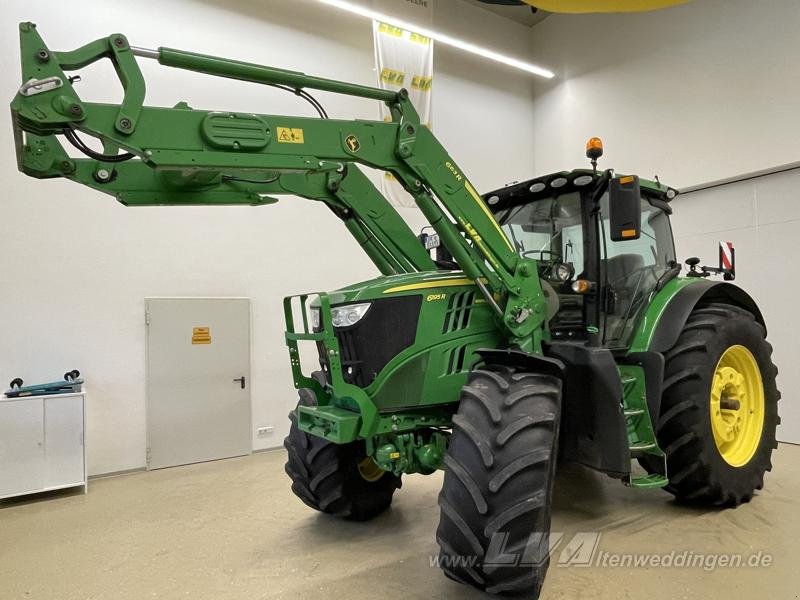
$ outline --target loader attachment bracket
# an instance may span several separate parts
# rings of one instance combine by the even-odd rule
[[[75,50],[67,52],[53,52],[46,45],[32,22],[20,23],[20,47],[23,83],[18,96],[26,98],[26,103],[14,102],[12,110],[28,131],[38,130],[40,134],[54,134],[81,122],[87,117],[85,107],[70,84],[77,79],[67,77],[65,71],[75,71],[105,58],[110,59],[124,90],[124,96],[116,113],[113,125],[119,134],[128,135],[134,132],[145,98],[145,82],[132,50],[125,36],[119,33],[93,41]],[[56,89],[60,90],[57,96],[42,93]]]

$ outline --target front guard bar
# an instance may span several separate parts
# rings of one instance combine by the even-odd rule
[[[289,352],[294,384],[297,389],[306,388],[312,390],[317,400],[317,406],[299,406],[297,411],[298,425],[302,431],[339,443],[346,443],[359,439],[366,439],[374,435],[378,426],[379,417],[377,408],[364,390],[344,380],[340,348],[332,325],[329,295],[323,292],[287,296],[284,300],[284,313],[286,324],[285,338]],[[302,372],[298,341],[311,341],[319,344],[327,359],[330,389],[324,388],[320,382]],[[312,331],[309,325],[309,297],[319,297],[321,330],[317,332]],[[301,315],[302,331],[297,331],[293,301],[298,298]],[[341,407],[344,405],[357,406],[358,412]]]

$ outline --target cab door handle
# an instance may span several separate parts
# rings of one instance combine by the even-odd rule
[[[245,389],[246,385],[246,378],[247,377],[244,376],[237,378],[233,378],[233,382],[239,382],[241,387],[241,389]]]

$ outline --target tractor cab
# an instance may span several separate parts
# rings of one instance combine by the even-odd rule
[[[539,275],[558,294],[558,308],[550,322],[550,331],[554,340],[587,340],[597,335],[601,344],[612,349],[627,347],[637,322],[647,306],[650,295],[679,273],[669,218],[671,211],[668,202],[678,194],[674,189],[633,176],[617,176],[610,170],[599,172],[595,169],[580,169],[569,172],[558,172],[508,186],[485,195],[484,199],[519,255],[539,261]]]

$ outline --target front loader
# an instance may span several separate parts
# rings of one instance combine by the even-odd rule
[[[437,539],[442,567],[449,578],[494,593],[523,593],[537,598],[549,563],[549,533],[553,483],[558,460],[576,461],[635,487],[663,487],[683,501],[731,507],[748,500],[761,488],[775,442],[779,394],[763,317],[751,296],[728,281],[710,280],[710,274],[735,275],[729,262],[680,275],[669,219],[676,191],[659,183],[596,168],[603,146],[594,138],[586,149],[593,168],[549,174],[481,195],[429,129],[423,126],[406,93],[312,77],[301,73],[178,50],[135,48],[119,33],[65,53],[49,50],[32,23],[20,24],[22,85],[11,105],[20,171],[35,178],[63,177],[113,196],[125,206],[184,205],[263,205],[288,195],[325,203],[350,232],[381,273],[377,278],[330,291],[285,298],[286,341],[299,402],[290,415],[286,468],[295,494],[312,509],[347,519],[366,520],[387,510],[404,474],[444,471]],[[182,102],[171,108],[144,106],[145,88],[137,59],[157,60],[161,65],[286,89],[311,102],[321,118],[200,110]],[[389,173],[405,187],[435,232],[422,243],[360,169],[360,165]],[[391,122],[329,119],[310,89],[384,101],[391,109]],[[82,100],[73,72],[101,59],[111,59],[125,93],[119,105]],[[301,366],[300,347],[315,344],[320,369],[306,374]]]

